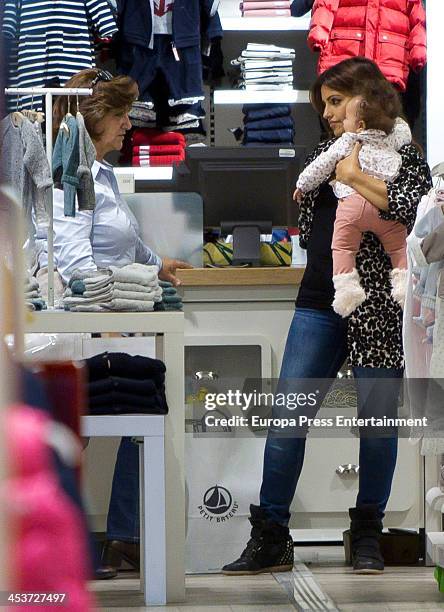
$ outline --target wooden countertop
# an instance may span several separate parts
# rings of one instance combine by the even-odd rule
[[[183,286],[244,286],[277,285],[296,285],[300,284],[305,268],[279,267],[238,268],[232,267],[226,267],[222,268],[210,268],[176,269],[176,275],[181,281]]]

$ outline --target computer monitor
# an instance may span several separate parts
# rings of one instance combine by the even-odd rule
[[[204,227],[209,228],[224,228],[233,234],[233,265],[242,264],[259,265],[259,246],[260,233],[271,233],[271,227],[285,227],[297,225],[298,210],[297,205],[292,199],[296,181],[306,154],[304,147],[281,148],[274,146],[265,147],[195,147],[187,148],[186,160],[175,169],[174,176],[175,189],[179,191],[195,191],[201,195],[204,203]]]

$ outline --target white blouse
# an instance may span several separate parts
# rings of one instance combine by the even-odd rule
[[[111,164],[95,161],[92,168],[96,199],[95,211],[76,211],[76,217],[64,217],[64,196],[62,190],[54,189],[54,253],[55,265],[64,281],[68,282],[73,271],[77,269],[93,271],[113,265],[121,267],[134,262],[162,267],[162,260],[143,243],[139,236],[139,227],[136,219],[119,193],[118,185]],[[47,265],[46,240],[39,258],[40,268]]]

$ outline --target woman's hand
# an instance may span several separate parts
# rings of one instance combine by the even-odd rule
[[[335,176],[336,180],[349,186],[354,187],[354,182],[362,173],[361,167],[359,161],[359,153],[361,149],[361,143],[356,143],[350,155],[342,160],[336,165]]]
[[[177,269],[190,269],[194,267],[192,265],[183,261],[166,257],[162,258],[162,268],[160,271],[158,276],[160,280],[171,282],[175,286],[179,286],[181,282],[175,275]]]
[[[300,204],[302,201],[303,195],[304,195],[302,191],[301,190],[297,188],[294,192],[293,196],[293,200]]]

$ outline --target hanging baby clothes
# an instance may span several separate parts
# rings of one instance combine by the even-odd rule
[[[73,115],[65,116],[64,122],[65,128],[60,127],[54,148],[53,155],[53,174],[55,187],[64,191],[64,212],[65,216],[75,217],[76,192],[80,187],[80,181],[78,177],[79,161],[80,157],[79,150],[79,131],[77,123]]]
[[[3,23],[3,31],[5,36],[16,50],[9,62],[10,67],[8,76],[9,86],[18,87],[44,87],[48,81],[58,78],[61,86],[65,84],[71,76],[84,69],[95,67],[93,39],[93,31],[97,31],[101,38],[111,37],[118,31],[111,7],[106,0],[77,0],[73,2],[66,0],[5,0],[5,15]],[[21,98],[21,108],[31,107],[32,95]]]
[[[20,125],[16,126],[12,120],[12,116],[8,115],[0,123],[0,155],[2,162],[0,169],[0,182],[13,186],[17,191],[25,211],[29,227],[33,224],[30,216],[34,213],[37,226],[47,225],[48,221],[46,206],[48,188],[52,186],[52,180],[49,166],[41,137],[40,127],[33,124],[30,120],[23,116],[20,120]]]
[[[76,118],[79,136],[79,164],[77,172],[77,176],[79,180],[79,188],[77,192],[79,207],[80,210],[93,210],[95,207],[95,200],[94,181],[91,170],[96,158],[96,151],[91,138],[86,128],[83,115],[78,111]]]
[[[141,101],[148,103],[147,111],[156,102],[156,125],[168,130],[202,131],[201,120],[205,114],[200,104],[204,97],[202,78],[201,35],[205,35],[210,39],[223,35],[217,11],[219,0],[149,0],[142,2],[135,0],[119,0],[117,4],[118,8],[120,46],[117,61],[119,71],[132,77],[138,83]],[[159,74],[166,83],[167,92],[161,97],[165,105],[154,99],[154,84],[159,91]],[[153,113],[148,113],[148,124],[138,123],[139,127],[151,127],[154,117]],[[167,106],[167,112],[161,111],[160,106]],[[202,18],[206,23],[202,28]]]
[[[440,245],[444,226],[444,214],[434,188],[420,202],[414,227],[407,240],[409,268],[408,273],[408,283],[403,322],[403,341],[405,357],[406,389],[406,397],[413,417],[427,417],[427,425],[421,430],[413,430],[411,436],[415,438],[422,437],[421,454],[426,455],[441,454],[444,450],[444,414],[442,410],[442,391],[440,380],[444,378],[443,360],[444,350],[444,310],[441,306],[440,291],[444,298],[442,287],[441,274],[444,261],[444,251]]]

